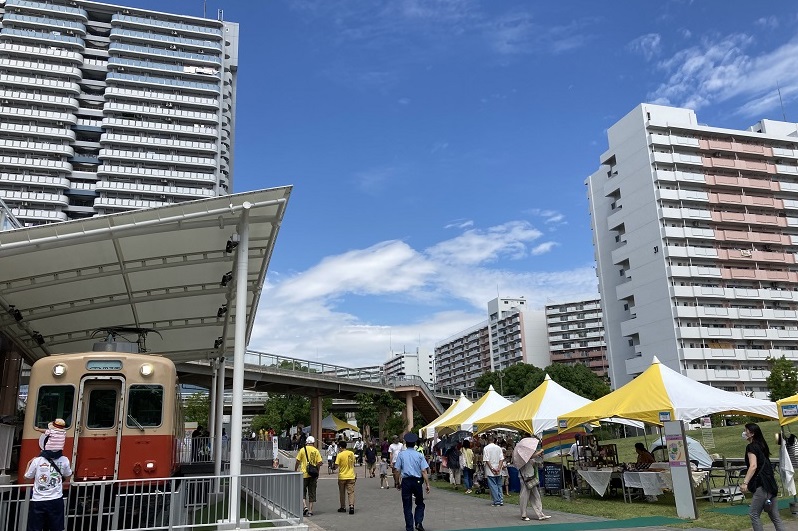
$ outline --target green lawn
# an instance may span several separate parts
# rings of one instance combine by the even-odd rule
[[[712,428],[712,432],[716,448],[705,448],[709,454],[717,453],[727,458],[742,459],[746,443],[741,437],[743,425]],[[645,437],[632,437],[620,439],[602,439],[599,444],[615,443],[617,447],[620,462],[633,462],[637,459],[634,449],[634,443],[648,441],[649,444],[660,437],[656,432]],[[756,422],[760,427],[770,447],[773,459],[778,457],[778,446],[776,446],[774,435],[779,431],[778,421]],[[686,430],[686,435],[690,436],[703,444],[702,430]]]
[[[557,496],[545,496],[543,502],[545,508],[556,511],[594,516],[618,520],[646,516],[676,517],[676,512],[674,499],[671,493],[666,493],[655,503],[625,503],[620,495],[616,497],[581,496],[567,501]],[[668,527],[681,528],[700,528],[724,531],[740,531],[752,528],[748,514],[725,514],[711,511],[712,507],[709,501],[700,500],[697,502],[699,518],[694,521],[685,520],[685,524],[673,524]],[[739,459],[743,457],[745,442],[741,437],[742,425],[714,428],[712,432],[716,448],[706,448],[709,454],[717,453],[728,458]],[[633,437],[618,439],[600,439],[600,444],[614,443],[617,447],[620,462],[636,462],[634,447],[635,442],[651,442],[659,437],[658,432],[644,437]],[[779,429],[777,421],[758,422],[771,448],[772,457],[778,457],[778,448],[775,443],[774,435]],[[796,518],[791,515],[789,509],[783,509],[780,514],[788,527],[795,524]],[[703,444],[702,430],[690,430],[685,433]],[[505,497],[505,503],[517,505],[519,499],[517,493]],[[436,481],[432,483],[436,488],[453,490],[448,482]],[[715,503],[716,508],[730,507],[728,503]],[[763,514],[766,529],[770,523],[769,519]],[[485,494],[475,497],[489,499],[489,494]],[[559,459],[551,461],[559,463]]]
[[[674,497],[669,493],[664,493],[656,503],[625,503],[620,495],[616,497],[581,496],[567,501],[557,496],[544,496],[543,505],[546,510],[559,511],[567,513],[587,515],[617,520],[653,516],[676,517]],[[680,528],[699,528],[723,531],[740,531],[752,528],[748,514],[732,515],[712,512],[710,503],[701,499],[698,503],[698,520],[685,520],[683,524],[671,524],[667,527]],[[434,488],[453,491],[453,486],[446,481],[432,481]],[[790,514],[789,509],[783,509],[780,514],[787,526],[796,521]],[[520,499],[516,492],[504,497],[505,504],[518,504]],[[490,494],[477,495],[473,494],[467,496],[489,500]],[[763,514],[766,527],[771,521]],[[716,505],[716,507],[729,507],[726,503]],[[457,492],[464,496],[462,488]]]

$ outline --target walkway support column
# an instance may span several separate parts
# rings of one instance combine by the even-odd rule
[[[211,405],[215,410],[215,425],[217,437],[214,440],[214,474],[216,478],[215,492],[220,492],[220,479],[224,454],[224,450],[222,436],[224,401],[225,366],[223,356],[215,360],[215,368],[216,402]]]
[[[311,433],[319,442],[317,447],[321,452],[322,448],[321,442],[322,432],[322,414],[323,410],[322,397],[318,395],[311,397],[310,411],[311,421],[310,425],[311,427]]]
[[[414,417],[413,412],[413,393],[407,392],[405,395],[406,406],[405,413],[405,432],[411,432],[413,428],[413,421]]]
[[[238,228],[239,238],[235,279],[236,286],[235,309],[234,362],[232,390],[233,396],[231,415],[230,484],[229,502],[229,523],[239,522],[239,515],[241,483],[242,429],[244,374],[244,366],[246,342],[247,302],[247,289],[249,250],[249,231],[248,218],[252,204],[246,200],[242,205],[242,210]]]

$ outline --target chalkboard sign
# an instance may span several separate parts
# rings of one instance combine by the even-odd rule
[[[560,465],[552,464],[544,464],[542,472],[542,487],[546,490],[554,490],[558,491],[562,489],[562,469]]]

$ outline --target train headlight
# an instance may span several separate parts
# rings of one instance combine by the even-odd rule
[[[154,367],[152,364],[148,363],[144,363],[140,368],[140,374],[144,377],[148,377],[152,375],[154,371]]]
[[[52,372],[55,377],[60,377],[64,375],[65,374],[67,370],[67,366],[63,363],[58,363],[53,366]]]

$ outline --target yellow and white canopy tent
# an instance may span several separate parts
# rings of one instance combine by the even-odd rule
[[[561,432],[571,430],[588,423],[604,418],[620,418],[636,420],[660,426],[667,420],[689,421],[704,416],[717,413],[726,413],[748,415],[774,419],[778,418],[776,403],[747,397],[737,393],[729,392],[703,384],[684,376],[660,363],[655,356],[651,366],[629,383],[587,405],[566,414],[560,415],[558,426]]]
[[[422,438],[430,438],[435,436],[435,430],[438,425],[468,408],[473,404],[462,392],[459,398],[437,418],[427,425],[422,428],[419,432],[419,436]]]
[[[347,430],[351,430],[356,432],[360,432],[360,430],[357,426],[348,423],[330,414],[322,420],[321,426],[323,430],[340,431]]]
[[[776,401],[777,406],[779,422],[782,427],[798,421],[798,394]]]
[[[516,429],[527,433],[537,435],[557,427],[557,420],[559,416],[591,403],[591,401],[566,389],[553,380],[546,374],[544,381],[536,388],[518,401],[509,405],[502,409],[479,419],[475,424],[477,431],[481,432],[500,427]]]
[[[486,394],[467,408],[461,412],[440,423],[436,428],[437,432],[441,434],[447,434],[462,430],[467,431],[472,431],[473,426],[476,421],[511,404],[512,402],[503,397],[490,386]]]

